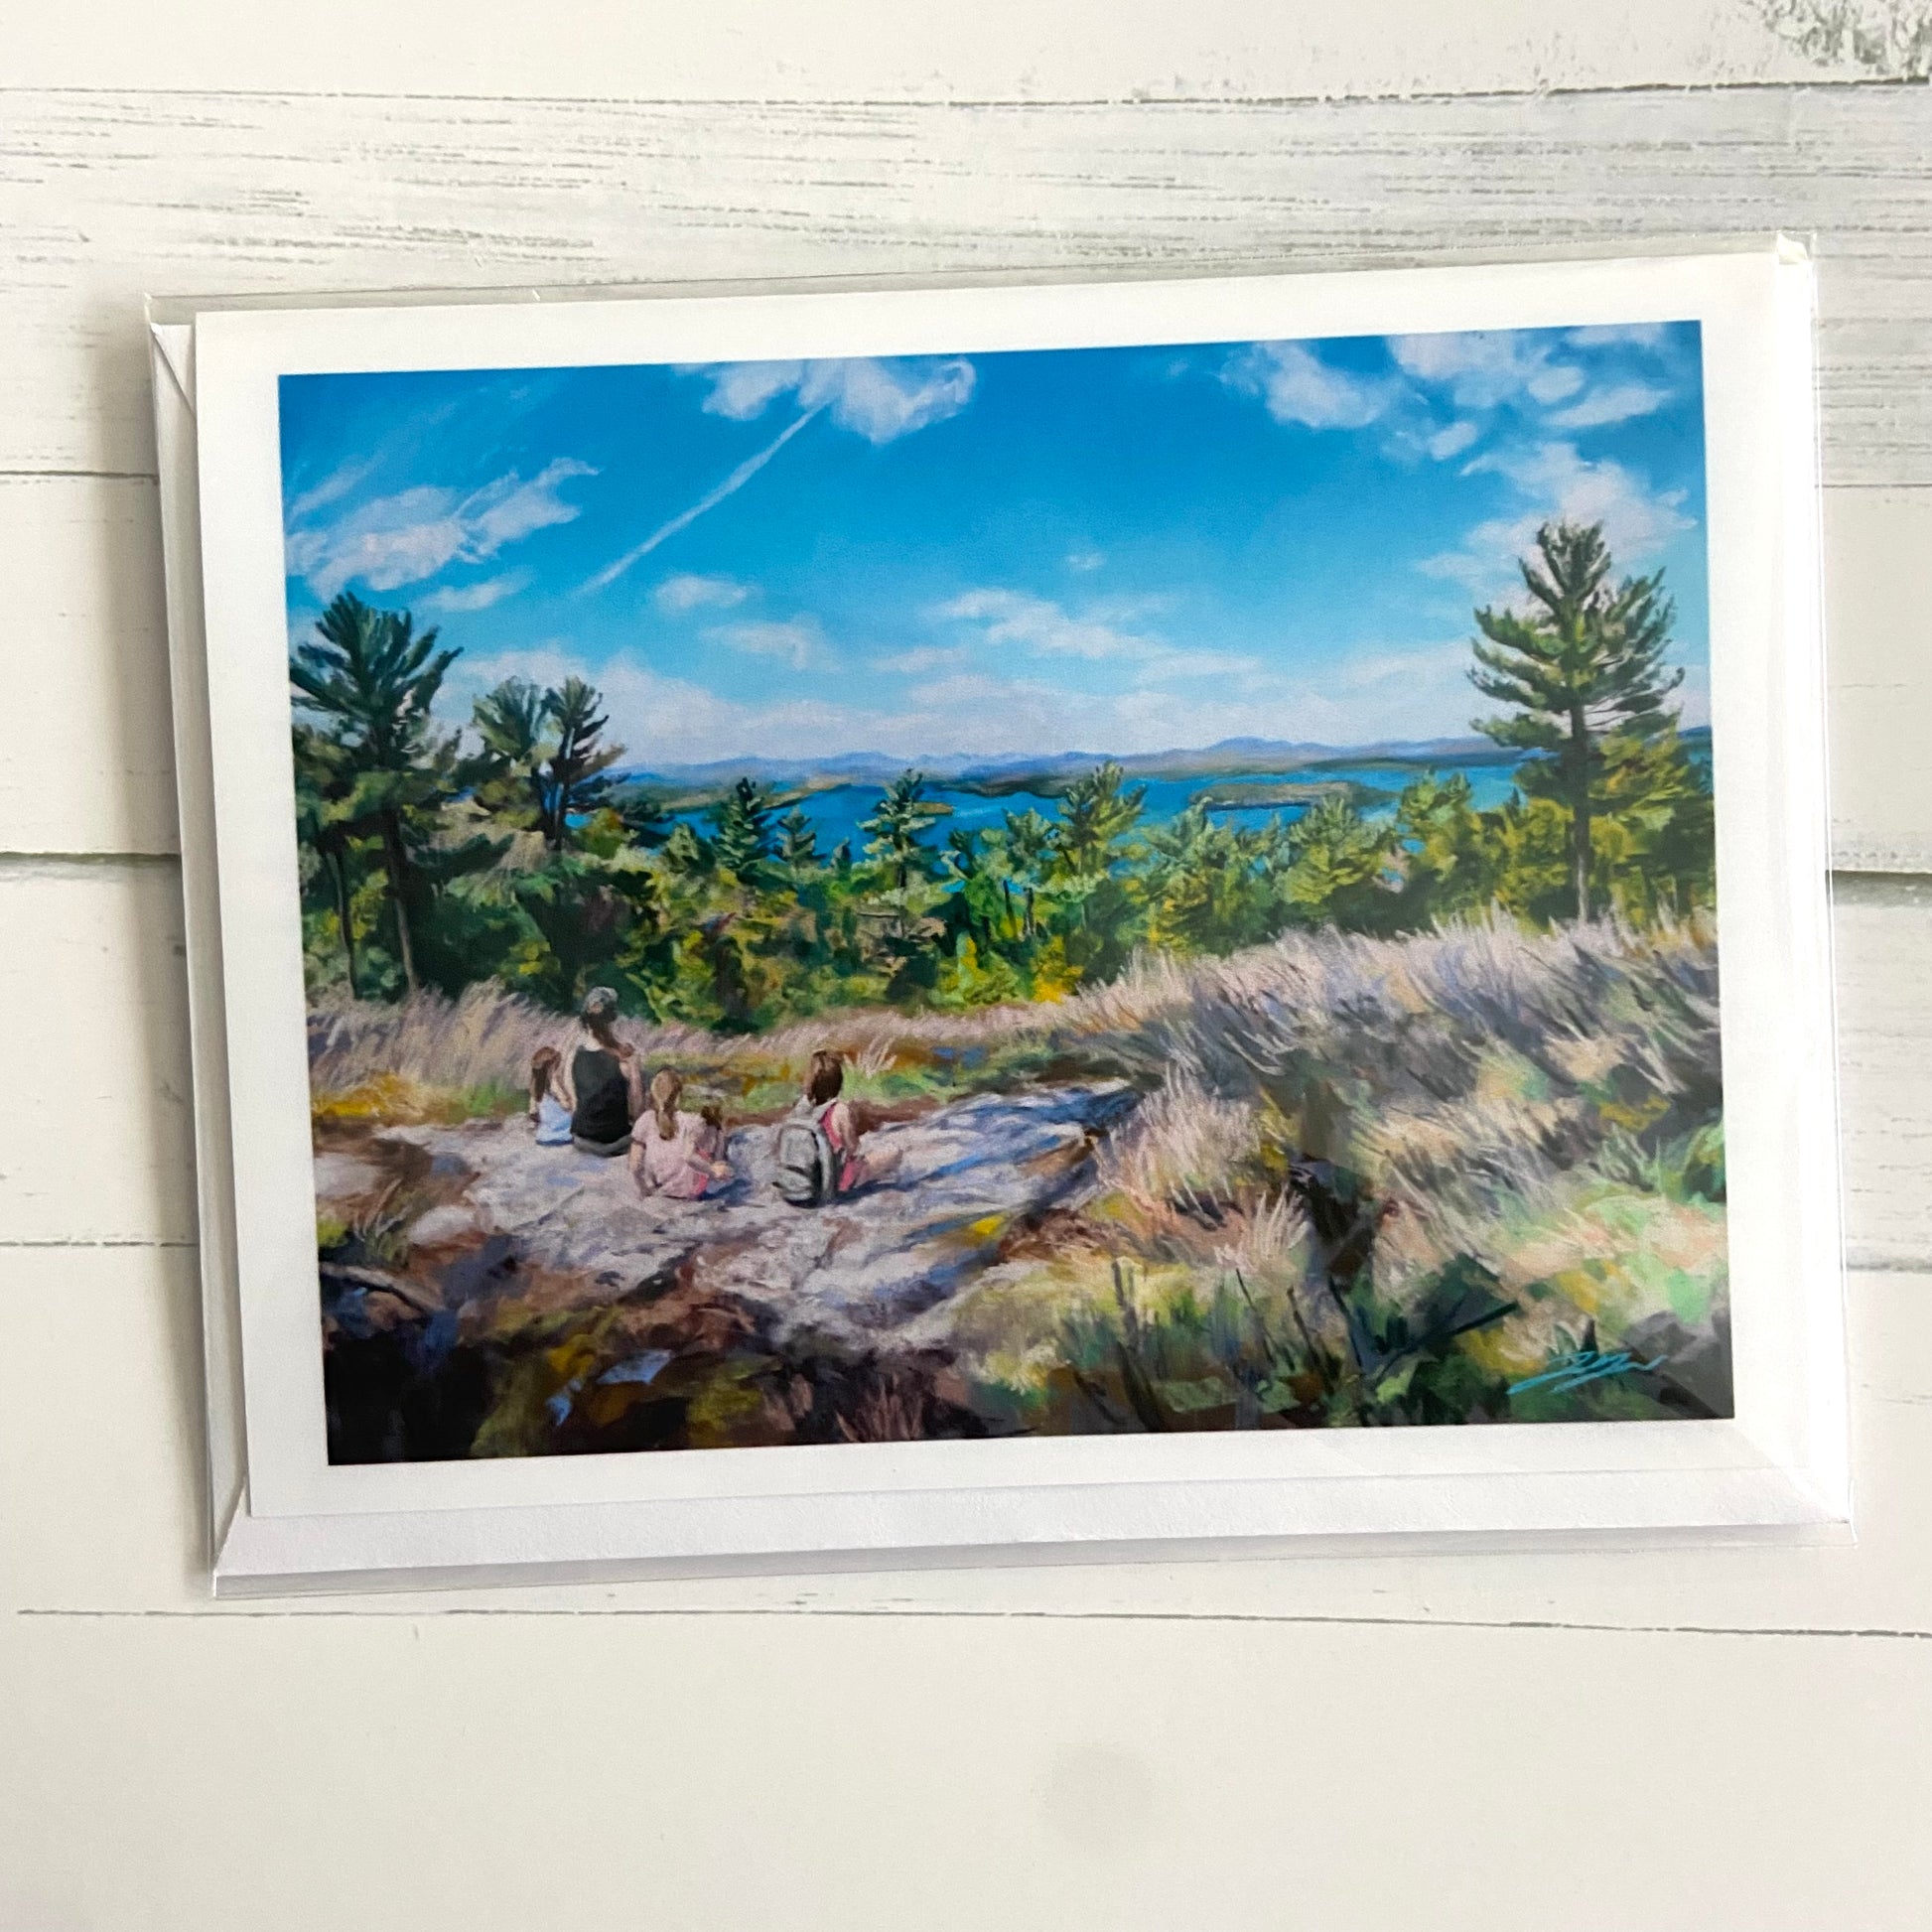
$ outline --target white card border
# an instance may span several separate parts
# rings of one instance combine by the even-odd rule
[[[1129,283],[315,309],[194,308],[192,381],[200,449],[177,433],[172,467],[195,469],[202,530],[199,558],[179,504],[167,527],[175,648],[207,666],[208,749],[183,744],[213,781],[207,885],[216,888],[226,983],[204,988],[205,1032],[227,1050],[247,1499],[228,1538],[231,1575],[296,1575],[306,1546],[325,1572],[822,1552],[1051,1545],[1095,1540],[1619,1530],[1840,1522],[1849,1516],[1837,1188],[1796,1181],[1837,1173],[1825,823],[1811,269],[1801,250],[1786,243],[1707,256]],[[732,1450],[331,1469],[324,1458],[305,1042],[294,878],[275,377],[293,369],[496,366],[1252,339],[1694,318],[1705,328],[1714,734],[1718,768],[1721,944],[1738,1414],[1735,1421]],[[206,656],[176,585],[206,575]],[[191,946],[215,894],[191,892]],[[198,1045],[198,1079],[221,1077]]]

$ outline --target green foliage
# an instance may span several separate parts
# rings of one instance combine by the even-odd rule
[[[547,799],[541,770],[547,754],[544,742],[546,711],[544,692],[530,680],[507,678],[474,702],[472,723],[483,748],[472,773],[474,794],[483,809],[504,823],[535,829],[546,824]]]
[[[1675,614],[1659,574],[1611,583],[1611,561],[1601,524],[1586,526],[1564,520],[1538,529],[1536,557],[1523,559],[1520,570],[1534,608],[1528,614],[1487,608],[1477,611],[1472,681],[1483,694],[1511,707],[1511,715],[1476,721],[1478,729],[1506,747],[1544,755],[1521,769],[1518,780],[1527,796],[1555,800],[1568,814],[1573,909],[1587,920],[1596,904],[1593,819],[1620,802],[1627,813],[1649,799],[1644,784],[1645,752],[1663,740],[1675,738],[1677,718],[1664,707],[1684,675],[1662,665]]]
[[[456,651],[400,614],[340,596],[291,659],[306,970],[315,993],[387,1001],[426,984],[453,994],[486,979],[566,1010],[594,983],[617,986],[625,1010],[738,1035],[839,1007],[883,1004],[948,1010],[1056,999],[1117,977],[1139,951],[1222,957],[1304,927],[1388,935],[1496,911],[1538,926],[1570,917],[1581,901],[1641,927],[1709,905],[1715,892],[1710,772],[1663,703],[1675,679],[1660,668],[1672,613],[1656,577],[1613,583],[1600,530],[1549,526],[1523,571],[1536,616],[1479,611],[1474,681],[1516,711],[1481,728],[1535,755],[1500,808],[1476,810],[1466,777],[1423,772],[1388,810],[1369,814],[1343,789],[1253,823],[1203,796],[1166,824],[1146,824],[1146,789],[1110,760],[1072,776],[1048,810],[1030,805],[977,832],[959,828],[916,768],[888,785],[854,841],[824,852],[805,799],[746,777],[695,800],[613,774],[621,756],[597,689],[575,676],[550,689],[508,678],[474,701],[469,753],[433,724],[433,707]]]
[[[1457,1256],[1423,1286],[1420,1302],[1404,1309],[1374,1301],[1371,1319],[1391,1333],[1388,1347],[1367,1365],[1358,1364],[1324,1338],[1321,1312],[1300,1291],[1250,1282],[1240,1268],[1222,1268],[1206,1283],[1186,1271],[1164,1269],[1165,1281],[1128,1258],[1109,1262],[1111,1293],[1089,1297],[1061,1316],[1053,1342],[1055,1368],[1021,1387],[983,1389],[982,1396],[1033,1434],[1138,1431],[1154,1433],[1256,1428],[1455,1424],[1502,1415],[1509,1405],[1504,1377],[1462,1350],[1460,1337],[1513,1311],[1493,1297],[1493,1277],[1470,1257]]]
[[[376,611],[345,592],[338,596],[315,625],[320,641],[297,644],[290,659],[290,676],[298,705],[323,722],[308,750],[312,777],[323,776],[320,791],[344,787],[333,799],[334,831],[344,841],[361,834],[374,847],[388,887],[387,919],[408,989],[420,986],[413,929],[426,895],[417,860],[455,786],[456,741],[431,729],[431,708],[457,650],[436,650],[436,628],[416,634],[410,615]],[[345,952],[352,953],[353,935],[345,922],[342,934]],[[351,994],[355,975],[351,957],[348,970]]]

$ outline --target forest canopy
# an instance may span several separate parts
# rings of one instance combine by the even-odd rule
[[[1674,615],[1660,576],[1616,578],[1601,528],[1559,521],[1540,530],[1515,606],[1476,611],[1470,681],[1501,710],[1472,725],[1523,759],[1504,803],[1478,810],[1464,774],[1418,769],[1389,810],[1370,811],[1338,790],[1256,822],[1234,822],[1201,796],[1162,823],[1120,763],[1102,760],[1060,785],[1048,812],[1033,801],[976,830],[949,824],[954,811],[916,767],[888,783],[854,837],[824,849],[801,790],[740,776],[695,807],[624,771],[599,691],[579,676],[550,689],[510,678],[476,700],[466,731],[437,723],[436,704],[460,647],[344,592],[290,656],[306,966],[312,999],[393,1000],[423,986],[454,994],[484,979],[565,1010],[592,984],[611,984],[633,1014],[742,1034],[841,1006],[955,1008],[1057,997],[1117,975],[1140,949],[1222,956],[1304,926],[1390,935],[1492,910],[1534,926],[1611,916],[1640,927],[1691,912],[1715,896],[1710,772],[1670,700],[1682,674],[1664,666]]]

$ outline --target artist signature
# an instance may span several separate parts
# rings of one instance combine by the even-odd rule
[[[1553,1358],[1552,1365],[1543,1372],[1510,1385],[1508,1392],[1511,1396],[1539,1388],[1548,1388],[1554,1393],[1568,1392],[1592,1382],[1635,1372],[1654,1370],[1667,1359],[1663,1354],[1648,1362],[1636,1360],[1628,1350],[1605,1351],[1583,1349]]]

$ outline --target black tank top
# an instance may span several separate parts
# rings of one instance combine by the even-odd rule
[[[621,1060],[613,1051],[593,1046],[579,1046],[571,1067],[576,1106],[571,1129],[577,1137],[606,1145],[627,1136],[631,1124],[627,1088]]]

